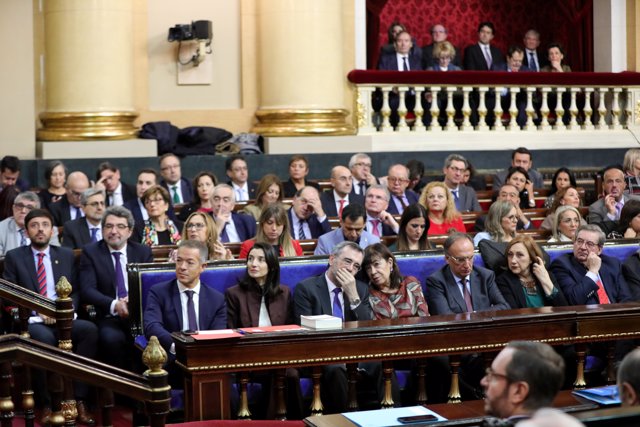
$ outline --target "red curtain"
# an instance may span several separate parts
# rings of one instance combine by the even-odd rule
[[[477,42],[477,26],[482,21],[492,21],[496,29],[494,44],[504,51],[512,44],[521,44],[525,31],[530,28],[536,28],[541,34],[541,48],[552,42],[559,42],[566,47],[565,61],[576,71],[593,71],[593,59],[592,0],[522,0],[507,2],[503,0],[367,0],[367,20],[368,68],[375,68],[380,46],[387,42],[387,30],[392,21],[396,20],[405,24],[412,35],[420,46],[431,43],[430,26],[438,22],[446,26],[449,33],[448,39],[458,48],[463,49],[466,45]]]

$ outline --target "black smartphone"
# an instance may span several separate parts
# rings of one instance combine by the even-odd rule
[[[401,423],[404,424],[408,424],[422,422],[433,422],[438,420],[439,419],[435,416],[431,414],[423,414],[425,415],[408,416],[404,417],[400,417],[396,420]]]

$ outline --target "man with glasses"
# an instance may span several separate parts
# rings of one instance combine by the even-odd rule
[[[380,182],[371,172],[372,164],[371,158],[366,153],[357,153],[352,156],[349,162],[349,168],[351,171],[353,180],[351,193],[365,197],[364,196],[369,186]]]
[[[364,205],[364,196],[352,193],[353,182],[352,172],[346,167],[339,165],[332,168],[331,175],[331,181],[332,191],[323,191],[320,197],[323,209],[329,217],[340,217],[343,209],[351,203],[356,203]]]
[[[433,56],[433,50],[436,44],[447,41],[448,33],[445,27],[440,24],[436,24],[431,27],[430,33],[432,38],[432,43],[422,47],[422,67],[425,71],[430,67],[438,66],[438,61]],[[460,59],[461,55],[456,55],[452,61],[454,65],[461,67]],[[455,48],[456,52],[462,52],[457,48]]]
[[[142,198],[147,189],[157,184],[158,174],[154,169],[144,168],[139,171],[136,183],[136,198],[129,200],[122,205],[132,213],[136,225],[143,226],[144,222],[150,218],[142,200]],[[174,217],[170,215],[170,216],[173,221]]]
[[[396,214],[401,215],[406,207],[410,205],[418,202],[419,196],[413,191],[407,189],[410,181],[408,168],[402,164],[394,164],[388,169],[387,184],[391,199],[389,203],[388,212],[395,215]]]
[[[562,358],[552,347],[545,343],[521,341],[512,341],[497,355],[481,380],[481,384],[485,394],[484,403],[485,412],[489,415],[509,421],[514,425],[523,420],[530,418],[537,409],[551,406],[554,399],[563,384],[565,363]]]
[[[601,304],[618,303],[632,301],[631,295],[627,284],[623,276],[621,263],[617,258],[604,255],[602,252],[605,241],[605,236],[603,232],[596,224],[582,225],[577,230],[572,253],[562,255],[554,260],[550,268],[567,300],[570,305]]]
[[[329,257],[329,265],[327,270],[324,274],[305,279],[296,285],[294,296],[294,319],[300,324],[300,315],[331,315],[340,318],[344,321],[373,320],[373,313],[369,300],[368,285],[355,279],[356,275],[360,269],[363,259],[363,251],[355,242],[345,241],[334,246]],[[322,387],[322,401],[327,413],[335,413],[346,412],[348,399],[347,375],[344,365],[330,365],[323,368]],[[359,364],[359,370],[377,380],[381,387],[380,363]]]
[[[619,166],[608,166],[603,173],[603,193],[599,199],[590,205],[587,220],[588,224],[599,224],[608,221],[619,221],[621,210],[626,202],[635,197],[624,193],[626,186],[625,175]]]
[[[62,234],[62,245],[74,249],[79,249],[90,243],[97,242],[102,239],[102,235],[100,225],[105,208],[105,194],[103,190],[95,187],[87,190],[81,195],[81,203],[84,216],[76,219],[65,222]]]
[[[226,173],[229,179],[227,184],[232,187],[236,201],[246,201],[255,199],[257,187],[255,183],[249,181],[248,172],[248,166],[244,157],[240,155],[235,155],[228,158],[225,162]]]
[[[62,198],[59,202],[52,204],[50,210],[53,217],[55,226],[62,226],[68,221],[84,217],[81,200],[82,194],[91,186],[88,178],[83,172],[77,171],[70,173],[65,184],[66,192],[66,196]]]
[[[13,216],[7,218],[0,222],[0,256],[4,256],[9,250],[28,245],[31,243],[26,229],[24,224],[25,218],[31,210],[40,208],[40,200],[37,194],[29,191],[19,193],[14,202],[12,208]],[[57,227],[53,227],[52,236],[49,243],[54,246],[60,246]]]
[[[171,205],[191,203],[193,197],[193,188],[191,182],[181,176],[181,166],[180,159],[175,155],[171,153],[167,153],[160,157],[159,161],[160,173],[163,179],[160,184],[168,190],[170,194]]]
[[[323,208],[318,191],[315,187],[306,186],[296,192],[294,196],[292,206],[288,211],[288,217],[290,225],[290,233],[292,238],[297,240],[312,239],[316,239],[322,235],[331,231],[331,226]]]
[[[464,172],[468,167],[468,162],[462,155],[456,154],[450,154],[445,160],[443,168],[444,177],[443,181],[452,194],[457,210],[461,212],[474,211],[480,211],[482,210],[478,201],[476,193],[474,189],[462,183]]]
[[[92,304],[96,309],[99,332],[98,344],[100,349],[101,360],[113,366],[131,370],[131,356],[133,352],[133,345],[128,317],[128,276],[126,270],[127,263],[146,263],[153,262],[151,249],[139,243],[128,241],[134,226],[133,216],[125,207],[113,206],[105,210],[101,222],[101,240],[84,246],[80,259],[78,275],[82,302],[86,304]]]
[[[380,242],[380,238],[372,234],[365,230],[365,225],[366,215],[364,207],[358,204],[351,204],[343,209],[341,220],[341,227],[320,236],[315,250],[313,255],[324,255],[332,253],[333,248],[340,243],[346,241],[352,242],[363,249],[372,244]]]

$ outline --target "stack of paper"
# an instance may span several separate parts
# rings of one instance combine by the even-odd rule
[[[314,329],[341,329],[343,326],[342,320],[341,318],[328,315],[319,315],[309,316],[301,315],[301,326]]]
[[[618,391],[618,387],[615,385],[609,385],[611,386],[606,386],[586,389],[577,391],[573,391],[573,394],[587,399],[591,401],[595,402],[601,405],[613,405],[620,404],[621,402]]]

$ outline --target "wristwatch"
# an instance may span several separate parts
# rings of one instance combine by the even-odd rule
[[[536,204],[535,200],[529,200],[529,206],[532,208],[536,206]]]
[[[354,300],[350,302],[350,305],[354,306],[358,306],[361,302],[360,298],[358,298],[354,299]]]

